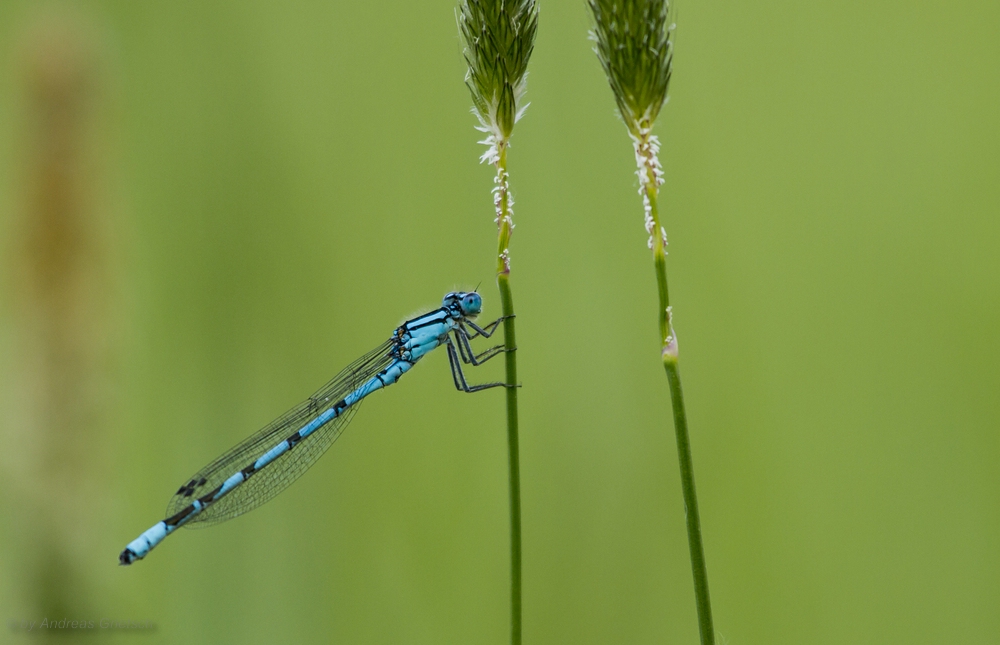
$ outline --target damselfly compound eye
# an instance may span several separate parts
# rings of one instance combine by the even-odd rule
[[[480,313],[482,308],[482,299],[480,295],[476,293],[467,293],[462,300],[462,307],[464,314],[471,315]]]

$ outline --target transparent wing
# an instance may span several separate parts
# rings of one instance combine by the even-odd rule
[[[350,365],[308,399],[290,410],[200,470],[186,481],[168,504],[166,516],[171,517],[200,497],[213,491],[232,475],[253,463],[265,453],[297,431],[393,362],[391,341],[387,341]],[[189,527],[203,527],[222,522],[252,510],[277,495],[311,467],[340,435],[358,409],[360,401],[345,410],[336,418],[304,438],[292,449],[257,471],[247,480],[185,524]]]

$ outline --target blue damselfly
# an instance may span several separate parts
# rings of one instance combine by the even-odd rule
[[[216,524],[245,513],[273,498],[307,470],[341,434],[366,396],[394,383],[424,355],[441,345],[446,345],[456,389],[472,392],[507,384],[496,382],[469,386],[462,371],[462,363],[478,365],[505,351],[502,344],[477,354],[473,350],[469,339],[492,336],[503,317],[481,328],[472,321],[482,310],[482,298],[477,292],[451,292],[445,296],[440,308],[407,321],[398,327],[388,340],[347,367],[316,393],[225,453],[184,482],[168,505],[165,518],[130,543],[119,555],[120,564],[127,565],[144,557],[168,535],[181,526]]]

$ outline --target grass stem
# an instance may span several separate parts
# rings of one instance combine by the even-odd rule
[[[502,310],[504,316],[508,316],[504,322],[505,348],[508,350],[505,357],[505,382],[515,387],[506,387],[507,430],[508,444],[511,570],[511,642],[515,645],[521,645],[521,529],[519,451],[516,353],[514,308],[510,289],[509,274],[500,274],[498,278],[498,286],[501,294]]]
[[[504,320],[506,405],[507,415],[511,569],[511,644],[520,645],[522,640],[522,594],[521,525],[515,324],[513,301],[510,286],[510,261],[509,244],[514,228],[507,170],[507,149],[514,126],[527,108],[524,98],[527,85],[527,65],[533,50],[538,21],[538,9],[535,0],[461,0],[457,14],[459,31],[464,44],[463,55],[468,66],[465,81],[473,100],[473,111],[480,123],[476,129],[486,134],[486,138],[479,142],[489,147],[479,162],[488,162],[496,168],[495,184],[492,192],[498,229],[497,280]]]
[[[647,173],[642,183],[649,224],[647,228],[651,235],[659,299],[658,318],[660,333],[662,359],[668,380],[671,398],[683,496],[700,636],[702,645],[714,645],[714,628],[712,619],[707,570],[702,539],[691,450],[678,363],[678,347],[676,335],[673,328],[666,269],[666,237],[661,226],[658,211],[658,185],[656,174],[657,165],[651,161],[641,172]],[[637,142],[637,148],[651,150],[648,140]]]
[[[495,195],[498,230],[498,271],[497,282],[501,297],[502,314],[505,318],[504,325],[506,399],[508,448],[511,569],[511,644],[517,645],[521,643],[521,528],[518,424],[516,348],[514,307],[510,286],[509,242],[513,227],[510,211],[511,204],[506,166],[507,145],[500,145],[495,165],[497,172]]]

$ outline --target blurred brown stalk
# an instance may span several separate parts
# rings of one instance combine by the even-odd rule
[[[103,587],[94,552],[107,518],[107,404],[112,317],[107,218],[102,210],[99,111],[101,91],[99,58],[93,33],[76,15],[49,14],[33,23],[18,41],[16,92],[20,99],[15,122],[15,208],[5,245],[11,310],[10,353],[6,362],[9,414],[4,414],[5,455],[0,462],[0,479],[14,520],[11,527],[13,592],[26,615],[8,618],[91,619],[95,595]]]

